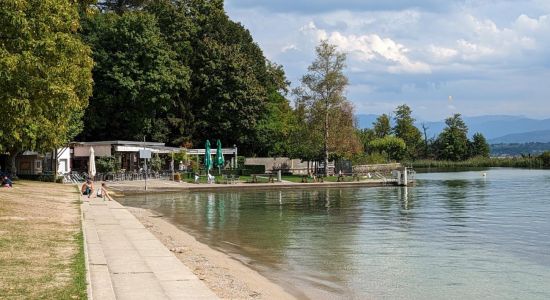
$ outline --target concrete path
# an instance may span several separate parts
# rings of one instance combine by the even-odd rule
[[[100,198],[91,198],[83,197],[82,211],[83,217],[83,227],[85,242],[86,261],[88,272],[88,297],[95,300],[106,299],[129,299],[133,300],[142,299],[218,299],[215,294],[184,265],[152,234],[129,212],[116,201],[104,201]]]

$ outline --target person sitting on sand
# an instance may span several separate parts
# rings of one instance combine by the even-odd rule
[[[93,181],[92,181],[89,179],[87,179],[85,183],[82,185],[81,189],[82,195],[87,195],[89,199],[90,197],[93,193],[94,190]]]
[[[4,187],[11,188],[13,186],[13,182],[6,176],[4,176],[2,180],[2,184],[0,184]]]
[[[112,201],[113,200],[111,196],[109,194],[106,188],[106,184],[103,182],[97,192],[97,197],[102,198],[106,198],[110,201]]]

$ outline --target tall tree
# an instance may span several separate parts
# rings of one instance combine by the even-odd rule
[[[462,119],[460,114],[456,114],[444,120],[447,127],[440,133],[436,142],[438,146],[439,158],[448,160],[459,161],[468,158],[469,154],[469,150],[468,146],[469,142],[467,136],[468,128]]]
[[[407,155],[409,159],[414,159],[418,156],[418,152],[419,146],[422,142],[422,137],[420,131],[414,125],[415,120],[412,116],[412,111],[409,106],[404,104],[397,107],[394,114],[395,125],[393,129],[394,134],[405,141],[407,148]]]
[[[311,114],[317,121],[322,122],[323,144],[323,157],[325,168],[325,175],[328,175],[329,147],[329,142],[331,127],[331,111],[335,111],[342,110],[347,103],[344,93],[348,83],[346,76],[343,73],[346,58],[345,54],[338,51],[335,45],[331,45],[324,39],[316,48],[316,58],[312,64],[308,67],[308,73],[302,77],[300,87],[294,90],[294,94],[310,108]],[[357,138],[354,131],[350,132],[354,135],[350,138]]]
[[[376,136],[379,138],[383,138],[386,136],[390,135],[391,133],[390,117],[386,114],[381,114],[376,120],[373,124],[373,128]]]
[[[0,105],[4,112],[0,116],[0,149],[10,153],[12,173],[16,173],[14,158],[20,151],[27,150],[48,151],[64,144],[77,134],[81,127],[80,117],[91,93],[92,85],[90,49],[81,41],[77,32],[80,26],[79,2],[67,0],[12,0],[0,2]]]
[[[134,139],[141,140],[145,136],[152,141],[171,142],[169,138],[173,128],[169,118],[179,94],[189,88],[189,69],[176,59],[176,54],[163,39],[154,16],[146,12],[134,11],[119,15],[112,13],[98,14],[87,22],[85,28],[85,39],[92,46],[95,65],[93,73],[95,84],[93,96],[85,116],[86,128],[81,137],[87,140],[110,139]]]
[[[475,133],[473,136],[471,146],[471,154],[469,154],[473,157],[478,156],[485,157],[489,157],[490,153],[490,147],[482,133]]]

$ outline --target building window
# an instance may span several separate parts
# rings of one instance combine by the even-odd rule
[[[35,163],[35,169],[41,169],[42,167],[42,161],[40,160],[36,160]]]

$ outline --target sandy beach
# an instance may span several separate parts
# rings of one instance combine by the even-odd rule
[[[159,217],[156,213],[144,209],[127,207],[129,211],[147,228],[190,269],[213,291],[221,298],[226,299],[297,299],[282,288],[267,279],[256,271],[248,267],[224,253],[213,249],[206,245],[197,241],[194,237]]]

